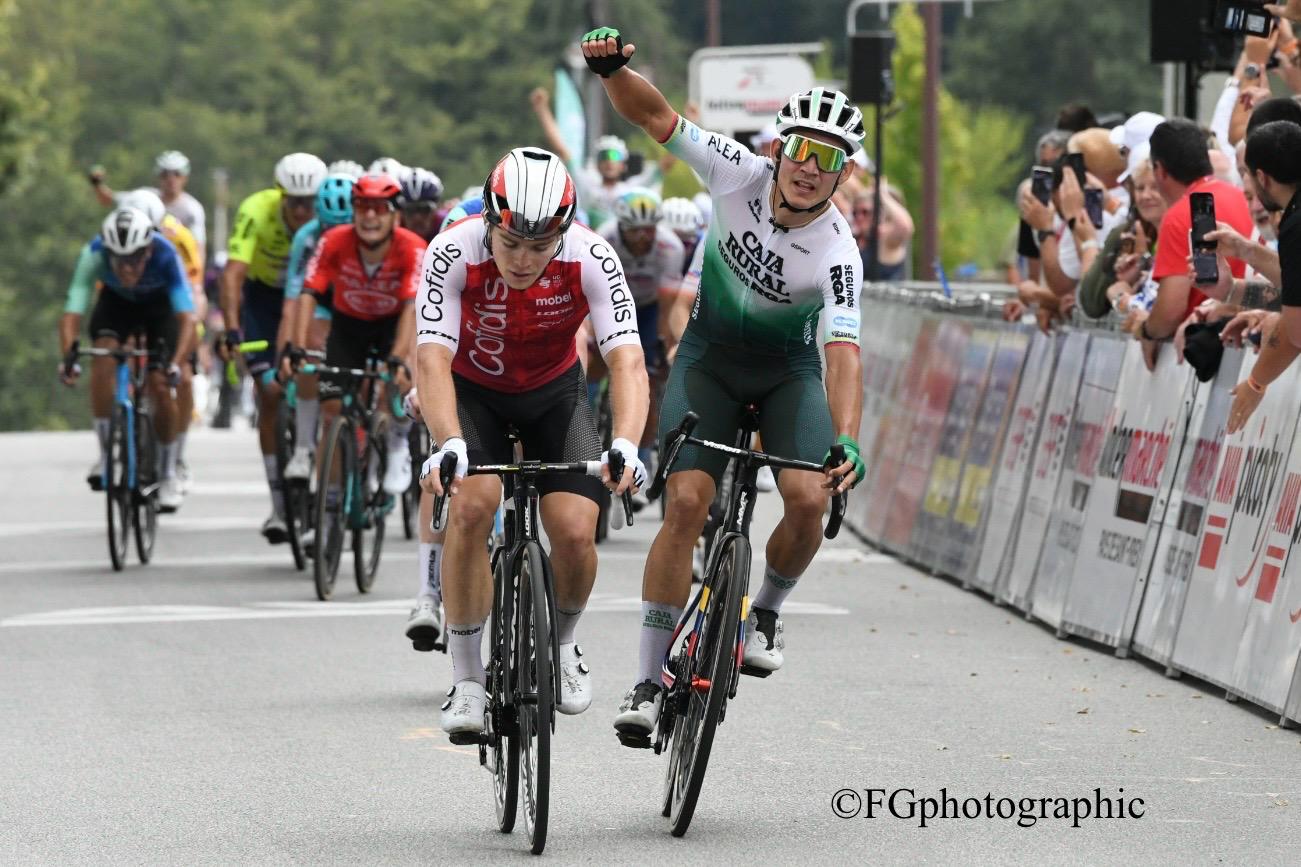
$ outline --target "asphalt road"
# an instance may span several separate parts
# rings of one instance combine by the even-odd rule
[[[414,653],[401,634],[415,578],[414,544],[390,537],[375,591],[361,598],[342,574],[333,603],[316,603],[309,576],[293,571],[286,548],[270,548],[256,532],[269,507],[250,433],[199,431],[190,439],[197,486],[181,513],[163,519],[155,563],[116,574],[108,567],[102,501],[81,482],[93,449],[90,433],[0,436],[0,786],[0,861],[7,863],[256,864],[421,864],[529,858],[522,835],[495,831],[490,781],[471,750],[449,745],[436,720],[451,668],[447,656]],[[1154,668],[1054,636],[979,597],[862,548],[847,534],[820,554],[786,612],[787,666],[767,681],[746,678],[719,734],[696,820],[685,839],[672,839],[658,811],[663,760],[619,746],[610,724],[635,667],[642,558],[657,524],[647,519],[602,547],[597,590],[578,632],[594,670],[596,701],[584,716],[559,719],[548,859],[599,864],[693,861],[956,863],[1280,862],[1294,858],[1301,817],[1301,734],[1191,682],[1166,679]],[[1142,798],[1143,819],[1068,820],[952,819],[927,824],[874,809],[875,818],[837,819],[832,807],[853,811],[854,796],[832,797],[843,790],[913,790],[917,797],[1072,798]],[[765,540],[778,504],[767,495],[755,521],[755,539]]]

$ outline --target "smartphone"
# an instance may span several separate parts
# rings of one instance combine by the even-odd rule
[[[1216,230],[1215,204],[1213,195],[1209,193],[1191,193],[1190,202],[1192,224],[1190,234],[1190,244],[1195,274],[1195,282],[1199,284],[1215,284],[1219,279],[1216,255],[1216,242],[1207,240],[1206,235]]]
[[[1048,167],[1037,165],[1033,167],[1031,189],[1033,196],[1045,205],[1049,204],[1053,188],[1053,170]]]
[[[1081,153],[1072,153],[1065,156],[1066,163],[1075,173],[1080,187],[1083,189],[1086,183],[1086,171],[1084,155]]]
[[[1087,215],[1095,229],[1101,229],[1103,225],[1103,203],[1104,191],[1094,188],[1085,188],[1084,193],[1084,201]]]
[[[1220,30],[1227,33],[1251,35],[1261,37],[1268,37],[1272,31],[1275,23],[1275,18],[1264,8],[1265,0],[1219,0],[1215,18]]]

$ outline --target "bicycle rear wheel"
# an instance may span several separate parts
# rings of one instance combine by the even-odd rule
[[[359,499],[350,514],[353,519],[353,552],[355,580],[359,592],[364,594],[371,590],[380,562],[385,532],[386,514],[393,504],[383,487],[387,461],[387,443],[389,424],[386,416],[377,416],[371,430],[358,440],[356,453],[360,456],[354,478],[354,488]]]
[[[285,470],[293,456],[296,445],[296,410],[287,399],[282,399],[278,404],[275,437],[275,456],[284,499],[284,515],[289,544],[295,567],[301,571],[306,567],[306,554],[302,537],[309,524],[309,513],[311,506],[307,481],[303,480],[291,480],[286,477]]]
[[[750,562],[750,543],[743,536],[730,534],[720,541],[723,546],[713,574],[706,576],[705,585],[709,590],[703,626],[695,641],[686,640],[678,657],[674,700],[678,702],[670,761],[667,771],[665,801],[669,808],[672,834],[680,838],[689,828],[702,786],[716,728],[722,718],[737,659],[738,632],[743,598],[748,586]]]
[[[517,705],[520,778],[525,828],[534,854],[540,854],[545,847],[549,809],[550,744],[554,720],[554,684],[553,631],[546,582],[547,567],[544,554],[538,542],[530,542],[521,553],[518,568],[518,611],[513,672]]]
[[[110,558],[114,571],[121,571],[125,566],[132,523],[131,491],[129,465],[131,446],[128,436],[128,421],[125,407],[117,404],[110,419],[105,469],[107,483],[105,487],[107,527]]]
[[[150,563],[156,539],[157,519],[159,508],[157,487],[159,474],[159,450],[156,433],[150,415],[138,407],[135,413],[135,429],[137,464],[137,476],[135,489],[132,493],[134,534],[137,553],[141,563]]]
[[[487,670],[488,703],[485,724],[486,744],[481,747],[481,763],[487,764],[490,755],[496,813],[499,830],[504,833],[510,833],[515,825],[518,801],[520,744],[515,705],[513,701],[508,665],[517,629],[513,622],[514,612],[511,590],[506,583],[504,549],[500,547],[493,550],[494,602],[491,629],[490,661]]]
[[[345,522],[352,476],[355,472],[355,460],[353,454],[354,441],[351,426],[345,416],[335,417],[321,445],[317,470],[316,513],[313,564],[314,579],[318,600],[329,601],[333,591],[345,538]]]

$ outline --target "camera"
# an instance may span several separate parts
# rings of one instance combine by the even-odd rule
[[[1032,173],[1032,195],[1044,205],[1049,204],[1054,186],[1053,180],[1054,176],[1053,171],[1050,167],[1040,166],[1034,166]]]
[[[1216,7],[1214,23],[1219,30],[1227,33],[1266,37],[1271,34],[1274,24],[1274,17],[1264,9],[1265,0],[1220,0]]]

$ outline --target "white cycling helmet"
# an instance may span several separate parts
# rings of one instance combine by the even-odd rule
[[[149,216],[139,208],[118,206],[106,217],[101,228],[101,239],[104,247],[115,255],[126,256],[141,250],[151,243],[154,235],[154,228]]]
[[[147,188],[139,188],[119,195],[116,202],[116,207],[130,207],[144,212],[149,218],[154,228],[161,229],[166,213],[165,205],[159,196],[154,190]]]
[[[624,140],[617,136],[613,135],[603,135],[598,138],[594,145],[594,151],[598,156],[605,151],[618,151],[618,161],[627,161],[629,153],[628,148]]]
[[[707,227],[710,223],[712,215],[712,199],[707,192],[701,191],[696,194],[692,200],[698,209],[701,215],[702,227]]]
[[[777,114],[776,125],[778,135],[784,138],[788,133],[800,129],[820,131],[840,139],[846,144],[847,155],[852,156],[861,148],[865,134],[862,112],[842,92],[819,87],[793,95]]]
[[[275,165],[274,176],[277,184],[290,196],[314,196],[328,172],[324,162],[312,154],[297,152],[285,156]]]
[[[680,234],[695,235],[704,225],[704,220],[699,208],[689,199],[677,197],[664,200],[661,209],[661,220],[666,227]]]
[[[354,180],[366,173],[365,169],[361,164],[351,160],[337,160],[329,164],[327,168],[329,174],[343,174],[351,176]]]
[[[189,159],[181,152],[174,150],[167,150],[156,156],[155,167],[158,172],[171,171],[186,176],[190,175],[191,167]]]
[[[661,215],[661,202],[659,196],[649,189],[641,188],[633,188],[620,195],[613,204],[613,212],[619,226],[625,228],[653,227],[659,223]]]
[[[483,189],[483,217],[491,226],[498,226],[516,235],[529,239],[541,238],[565,232],[573,222],[577,209],[577,197],[574,185],[562,160],[555,154],[541,148],[523,147],[512,150],[499,161],[485,182]]]
[[[411,169],[392,157],[380,157],[373,161],[367,169],[367,174],[387,174],[400,184]]]

